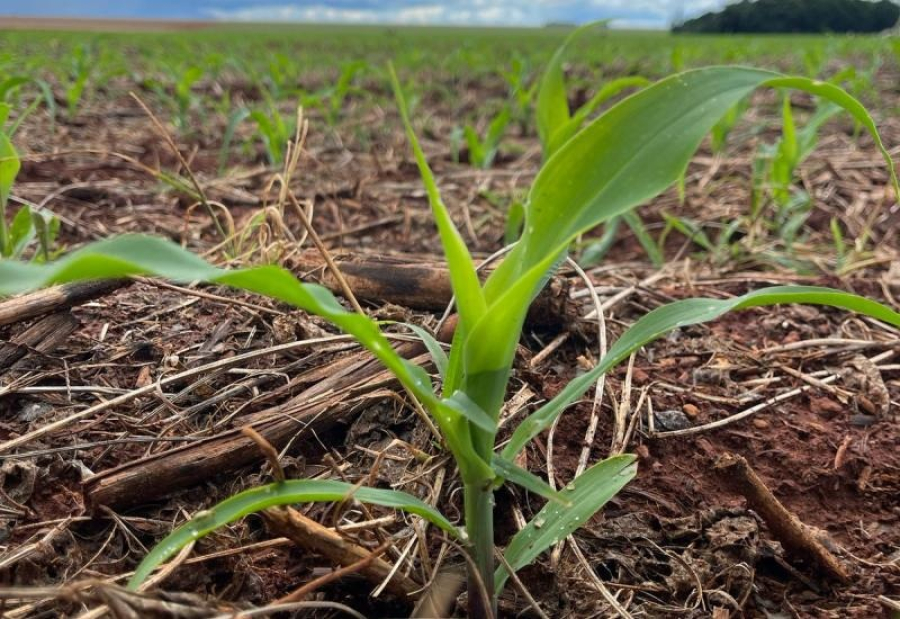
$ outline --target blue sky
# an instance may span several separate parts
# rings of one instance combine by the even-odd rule
[[[88,17],[214,19],[248,21],[296,21],[319,22],[496,25],[540,25],[547,22],[582,22],[611,17],[617,27],[664,28],[676,15],[692,16],[723,5],[725,0],[460,0],[442,3],[438,0],[307,0],[301,1],[279,0],[118,0],[114,2],[94,0],[0,0],[0,15],[39,16],[79,16]]]

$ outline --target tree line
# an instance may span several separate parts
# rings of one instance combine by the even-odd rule
[[[714,33],[867,33],[879,32],[893,27],[900,17],[900,6],[889,0],[740,0],[717,12],[711,12],[672,26],[673,32]]]

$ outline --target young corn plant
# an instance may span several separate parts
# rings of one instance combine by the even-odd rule
[[[73,50],[71,67],[68,79],[68,84],[65,89],[65,98],[69,120],[73,119],[78,113],[87,83],[92,71],[94,58],[90,48],[86,45],[82,45]]]
[[[574,112],[570,112],[562,65],[563,60],[570,45],[578,38],[596,27],[605,25],[605,21],[583,25],[571,33],[555,52],[541,78],[537,96],[537,125],[545,162],[549,159],[556,151],[578,133],[586,121],[602,104],[625,90],[644,87],[651,82],[641,76],[632,76],[615,79],[602,86],[592,98]],[[622,220],[628,225],[654,265],[661,266],[664,260],[659,244],[655,241],[636,212],[631,211],[608,221],[602,240],[586,245],[580,260],[583,265],[590,266],[600,261],[611,246]],[[511,238],[510,230],[518,230],[524,217],[524,209],[520,203],[510,211],[507,227],[507,241]]]
[[[783,99],[782,114],[782,136],[776,143],[762,146],[759,155],[759,160],[754,166],[755,171],[764,175],[765,180],[753,182],[757,191],[767,189],[774,209],[774,215],[768,224],[789,249],[793,245],[812,208],[812,198],[806,191],[795,187],[797,169],[809,156],[815,148],[822,125],[840,111],[840,106],[830,102],[820,105],[802,128],[797,129],[789,97]],[[765,200],[758,196],[752,199],[751,221],[760,221]]]
[[[7,209],[12,187],[21,165],[18,154],[11,141],[11,133],[4,130],[10,109],[6,103],[0,103],[0,258],[21,259],[33,241],[37,241],[40,252],[33,257],[37,260],[49,260],[51,253],[51,249],[59,230],[60,223],[57,217],[33,210],[27,205],[21,206],[9,223],[7,219]]]
[[[509,106],[504,106],[493,118],[489,124],[483,138],[478,134],[477,128],[470,124],[466,124],[463,128],[462,132],[468,152],[468,160],[470,165],[482,169],[489,169],[494,161],[498,152],[502,138],[511,120],[511,111]]]
[[[829,288],[794,286],[765,288],[734,298],[700,298],[677,301],[649,312],[624,332],[595,367],[571,381],[558,395],[527,417],[497,451],[498,423],[527,310],[578,235],[628,212],[673,185],[714,123],[734,105],[759,87],[797,88],[831,100],[845,108],[870,131],[890,165],[890,159],[865,108],[838,87],[757,69],[720,67],[694,70],[666,78],[612,106],[558,149],[539,172],[529,191],[522,237],[482,284],[471,256],[449,214],[411,126],[403,98],[394,75],[398,103],[449,267],[458,307],[458,322],[447,358],[429,337],[425,338],[443,382],[438,391],[425,370],[398,355],[370,317],[346,310],[324,287],[302,283],[277,265],[225,271],[170,242],[137,234],[93,243],[51,264],[0,261],[0,294],[13,294],[66,281],[151,274],[181,281],[208,281],[269,296],[325,318],[359,340],[433,416],[447,450],[453,455],[463,485],[464,521],[457,526],[433,507],[403,492],[324,480],[287,480],[242,492],[195,516],[155,546],[138,567],[128,586],[137,588],[161,564],[187,544],[247,514],[277,505],[314,501],[342,501],[350,498],[415,513],[465,544],[470,554],[469,616],[490,617],[511,570],[518,571],[582,525],[637,474],[633,455],[614,456],[596,463],[559,491],[515,464],[516,456],[604,374],[643,346],[677,328],[710,321],[730,311],[783,303],[812,303],[852,310],[900,327],[900,314],[875,301]],[[545,506],[506,546],[502,564],[494,565],[493,496],[503,482],[512,482],[547,499]],[[895,190],[899,187],[891,165],[891,177]]]

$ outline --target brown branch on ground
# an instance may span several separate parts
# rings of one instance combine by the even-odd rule
[[[319,554],[327,558],[335,565],[354,566],[356,572],[367,578],[376,586],[386,579],[391,573],[393,566],[379,557],[379,551],[373,552],[343,537],[337,533],[304,516],[292,508],[272,508],[262,512],[266,524],[276,534],[289,539],[302,548]],[[389,579],[386,589],[401,598],[408,599],[416,591],[421,589],[421,585],[398,571]],[[312,592],[313,588],[305,586],[282,599],[278,602],[299,601]]]
[[[59,311],[101,297],[121,288],[131,284],[130,280],[115,280],[78,282],[41,290],[16,297],[0,302],[0,326],[9,325],[49,313]]]
[[[828,578],[845,583],[849,582],[850,576],[847,569],[817,538],[815,530],[802,522],[777,499],[743,457],[735,454],[727,453],[719,457],[714,466],[722,478],[736,491],[746,498],[750,507],[762,517],[775,538],[782,543],[786,550],[796,557],[813,563],[822,569]]]
[[[86,481],[83,489],[90,504],[121,508],[146,503],[219,475],[260,461],[263,457],[256,442],[238,428],[177,448],[151,455],[102,472]],[[283,449],[290,441],[326,431],[369,404],[369,400],[380,388],[395,384],[394,376],[365,350],[309,371],[318,378],[309,387],[283,404],[237,419],[236,426],[249,426],[276,449]],[[397,347],[398,353],[421,364],[427,363],[423,345],[417,342],[406,342]]]
[[[10,368],[33,351],[40,353],[48,353],[63,344],[78,327],[80,323],[70,312],[64,311],[44,317],[14,337],[7,343],[0,345],[0,374]]]
[[[436,311],[444,309],[453,297],[448,268],[445,263],[432,259],[419,259],[369,254],[333,255],[333,261],[359,300],[386,302],[416,310]],[[569,298],[569,282],[563,277],[552,277],[549,283],[541,292],[529,310],[527,320],[531,325],[553,326],[561,330],[572,324],[581,313],[577,303]],[[325,267],[317,251],[306,251],[291,261],[290,268],[306,280],[314,279],[337,294],[341,294],[342,284]]]

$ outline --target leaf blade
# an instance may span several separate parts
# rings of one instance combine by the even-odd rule
[[[529,564],[543,552],[579,528],[636,475],[635,455],[623,455],[609,458],[589,468],[559,493],[572,505],[568,507],[549,501],[535,518],[513,537],[504,553],[507,563],[515,572]],[[500,565],[495,572],[495,591],[500,593],[509,575],[505,565]]]
[[[533,413],[518,426],[501,454],[505,459],[512,460],[530,440],[549,427],[565,408],[588,390],[598,378],[643,346],[677,328],[711,321],[730,311],[776,304],[794,303],[815,304],[849,310],[881,320],[895,326],[900,326],[900,314],[882,304],[853,294],[827,288],[804,286],[778,286],[758,290],[730,299],[688,299],[665,305],[646,314],[625,331],[595,368],[572,380],[557,396]]]
[[[342,501],[351,498],[364,502],[402,510],[422,517],[457,538],[459,533],[454,525],[434,508],[409,494],[397,491],[356,486],[345,482],[329,480],[288,480],[251,489],[232,496],[210,509],[199,513],[161,540],[142,561],[128,583],[128,589],[136,590],[155,569],[189,543],[246,515],[264,510],[271,507],[306,502]]]

